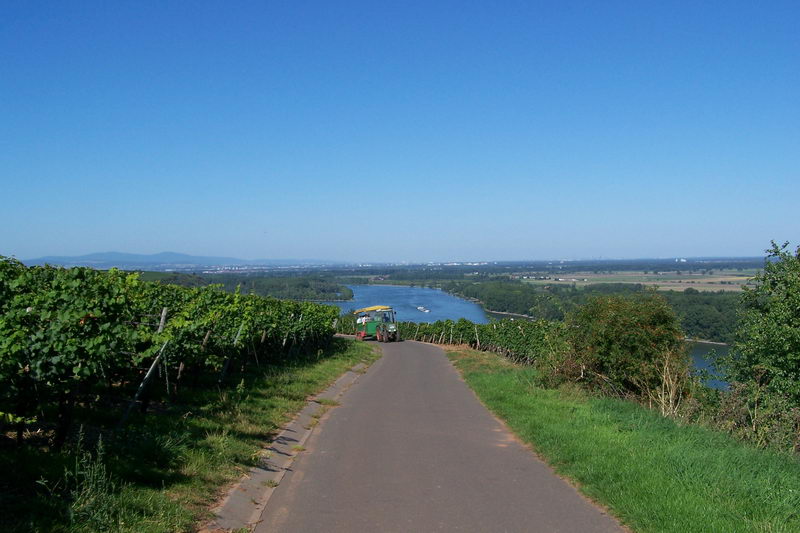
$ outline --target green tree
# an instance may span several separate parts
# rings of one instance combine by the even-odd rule
[[[788,249],[788,242],[780,246],[773,241],[768,251],[763,271],[754,278],[755,287],[745,287],[741,299],[740,322],[736,332],[736,342],[730,358],[722,362],[726,369],[729,380],[744,383],[754,383],[776,393],[789,396],[796,404],[800,404],[800,246],[792,254]]]

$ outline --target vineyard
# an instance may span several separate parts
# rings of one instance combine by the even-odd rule
[[[480,325],[463,318],[456,321],[447,320],[430,323],[399,322],[400,338],[447,345],[468,345],[476,349],[500,354],[516,362],[531,363],[547,360],[555,353],[562,353],[566,348],[565,327],[563,323],[545,320],[527,321],[507,319]],[[355,316],[342,316],[338,323],[338,332],[345,334],[355,334]]]
[[[330,343],[337,314],[336,307],[277,300],[251,295],[225,293],[216,287],[188,288],[139,281],[136,275],[113,270],[105,272],[84,268],[27,267],[12,259],[0,258],[0,382],[0,421],[4,433],[11,427],[20,442],[26,429],[35,427],[49,437],[51,446],[59,449],[75,426],[76,412],[118,406],[119,425],[124,424],[128,413],[135,408],[144,413],[153,399],[163,402],[178,401],[184,389],[212,383],[222,388],[230,385],[226,379],[230,369],[261,365],[266,359],[285,358],[322,349]]]

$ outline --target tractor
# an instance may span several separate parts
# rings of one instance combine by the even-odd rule
[[[362,340],[368,337],[373,337],[379,342],[401,341],[396,320],[396,316],[395,312],[391,307],[379,305],[360,309],[354,311],[356,317],[356,337]]]

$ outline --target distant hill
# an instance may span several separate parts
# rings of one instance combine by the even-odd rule
[[[25,260],[22,262],[28,265],[41,265],[48,264],[68,267],[77,266],[86,266],[101,269],[109,268],[163,270],[237,266],[285,266],[324,265],[336,264],[336,262],[311,259],[302,260],[294,259],[266,259],[248,260],[229,257],[197,256],[172,252],[165,252],[154,254],[134,254],[118,252],[105,252],[76,256],[49,256]]]

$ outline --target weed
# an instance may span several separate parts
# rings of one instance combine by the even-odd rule
[[[336,400],[328,398],[317,398],[316,401],[318,403],[325,406],[332,407],[339,406],[340,404],[341,403]]]
[[[65,468],[60,479],[49,482],[43,478],[37,482],[52,498],[59,498],[67,502],[67,518],[73,529],[92,531],[113,531],[119,523],[120,510],[116,504],[116,495],[121,487],[110,475],[104,462],[105,452],[102,438],[98,442],[94,454],[84,448],[83,434],[82,429],[75,447],[74,463],[71,468]]]

